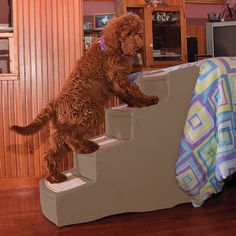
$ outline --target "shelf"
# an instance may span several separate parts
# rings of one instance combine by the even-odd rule
[[[170,55],[162,55],[158,57],[154,57],[153,59],[155,62],[162,61],[181,61],[182,59],[181,55],[174,55],[176,56]]]
[[[0,33],[8,33],[13,32],[13,27],[3,26],[5,27],[1,26],[0,27]]]
[[[170,23],[168,24],[164,23],[160,23],[153,21],[152,22],[153,26],[158,27],[180,27],[180,24],[178,23]]]
[[[19,78],[19,74],[15,73],[10,73],[4,74],[6,73],[0,73],[0,81],[7,81],[18,80]]]
[[[93,34],[100,34],[101,32],[101,30],[84,30],[84,34],[90,35]]]
[[[1,32],[0,30],[0,38],[9,38],[14,36],[13,33],[5,32]]]

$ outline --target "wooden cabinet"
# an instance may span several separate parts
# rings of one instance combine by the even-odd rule
[[[186,44],[186,29],[185,8],[184,1],[175,1],[175,4],[171,1],[165,5],[158,5],[155,7],[149,6],[140,0],[128,0],[121,2],[121,9],[120,13],[129,12],[133,12],[139,15],[144,20],[145,26],[145,45],[143,55],[142,53],[143,64],[142,68],[148,68],[152,67],[159,68],[180,64],[186,62],[187,55]]]

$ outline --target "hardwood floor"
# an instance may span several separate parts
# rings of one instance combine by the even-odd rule
[[[28,188],[12,190],[0,190],[0,236],[4,235],[9,236],[13,235],[20,236],[42,236],[46,235],[87,236],[184,236],[206,236],[236,236],[236,184],[229,186],[225,186],[223,192],[210,198],[201,208],[193,208],[191,204],[183,204],[170,209],[161,210],[145,213],[132,213],[113,216],[89,223],[81,224],[59,228],[49,221],[42,215],[39,202],[39,192],[38,188]]]

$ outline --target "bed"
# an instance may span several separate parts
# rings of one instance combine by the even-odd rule
[[[202,205],[211,195],[220,192],[223,188],[225,179],[235,173],[236,169],[236,78],[236,57],[220,57],[202,61],[196,64],[199,68],[199,74],[190,105],[183,133],[181,140],[176,168],[176,175],[179,186],[188,194],[193,205],[197,207]]]
[[[68,179],[65,183],[51,184],[43,178],[40,182],[40,201],[43,214],[58,226],[62,226],[92,221],[111,215],[128,212],[144,212],[173,207],[178,204],[194,201],[190,191],[193,186],[188,186],[192,177],[186,169],[189,164],[183,164],[188,160],[182,151],[184,136],[183,129],[189,114],[189,106],[196,93],[195,86],[199,78],[202,62],[198,62],[169,68],[161,70],[150,71],[136,74],[130,78],[132,83],[137,83],[146,95],[158,95],[161,101],[158,105],[142,108],[130,108],[126,106],[115,107],[106,110],[106,131],[104,135],[92,139],[100,145],[100,149],[92,154],[82,155],[74,152],[74,168],[66,172]],[[225,58],[226,63],[231,59]]]

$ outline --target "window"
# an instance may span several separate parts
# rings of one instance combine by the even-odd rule
[[[17,46],[17,31],[15,27],[14,10],[15,0],[0,0],[0,6],[1,4],[0,13],[0,80],[13,80],[18,78],[18,73]]]
[[[0,38],[0,73],[7,74],[5,73],[10,73],[10,68],[9,61],[10,63],[9,56],[9,38],[5,37],[7,38]]]

